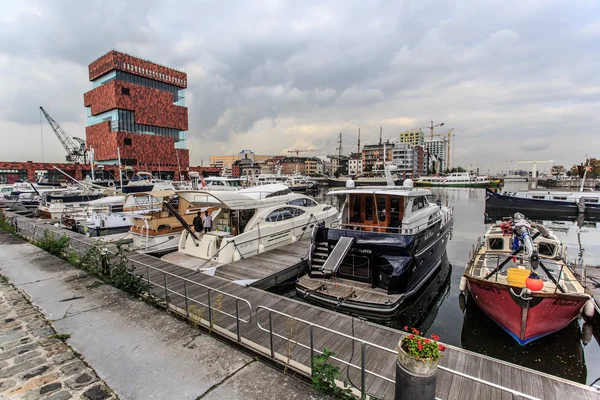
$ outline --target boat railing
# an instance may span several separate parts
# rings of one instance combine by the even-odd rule
[[[359,223],[345,223],[338,221],[336,221],[331,224],[332,228],[338,229],[357,230],[371,232],[407,234],[415,234],[424,230],[442,221],[442,226],[445,226],[449,221],[452,215],[452,209],[447,213],[443,213],[438,215],[424,223],[412,228],[394,227],[390,226],[373,224],[371,225]]]

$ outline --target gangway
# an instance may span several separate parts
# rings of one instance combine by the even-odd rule
[[[355,237],[341,237],[330,254],[321,268],[322,272],[327,275],[332,275],[336,273],[355,240]]]

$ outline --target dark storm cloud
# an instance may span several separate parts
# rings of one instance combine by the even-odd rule
[[[364,140],[377,140],[380,123],[387,137],[396,138],[397,131],[426,125],[431,119],[456,128],[456,160],[504,167],[504,160],[495,161],[497,148],[510,148],[515,159],[534,151],[568,164],[582,155],[577,142],[598,148],[599,139],[589,134],[598,124],[597,108],[600,94],[600,57],[595,50],[600,34],[597,3],[590,1],[456,1],[350,2],[341,0],[300,2],[268,1],[258,3],[246,2],[87,1],[27,2],[7,6],[0,25],[0,73],[13,78],[0,87],[0,124],[25,132],[39,123],[38,104],[46,104],[57,120],[72,124],[80,137],[86,122],[81,93],[90,90],[86,65],[113,47],[187,71],[189,86],[186,99],[190,117],[189,141],[193,163],[221,151],[231,153],[247,147],[261,153],[278,153],[291,147],[315,146],[327,150],[335,146],[336,135],[341,129],[352,142],[360,125]]]

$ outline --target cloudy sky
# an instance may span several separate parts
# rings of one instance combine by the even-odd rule
[[[188,135],[192,164],[207,163],[210,154],[232,154],[247,148],[261,154],[284,154],[287,149],[321,149],[320,153],[334,153],[339,132],[343,132],[343,153],[356,149],[357,129],[361,127],[361,144],[377,141],[381,124],[384,138],[397,139],[399,131],[425,126],[432,120],[456,129],[454,160],[462,166],[479,165],[482,170],[505,170],[508,160],[552,160],[569,166],[589,155],[599,157],[600,93],[600,2],[583,0],[393,1],[149,1],[40,1],[3,2],[0,26],[0,160],[63,160],[63,149],[44,120],[40,128],[40,104],[72,135],[85,137],[85,111],[82,94],[91,89],[86,65],[113,47],[187,72],[189,85],[186,98],[190,119]]]

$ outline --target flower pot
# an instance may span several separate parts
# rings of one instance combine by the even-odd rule
[[[438,364],[439,360],[435,360],[430,358],[424,359],[417,359],[409,355],[402,347],[401,342],[398,345],[398,362],[408,371],[415,375],[428,376],[435,374]]]
[[[431,400],[435,399],[436,389],[436,375],[438,360],[427,359],[425,360],[418,360],[410,356],[401,347],[401,343],[398,346],[398,359],[396,365],[395,400]]]

